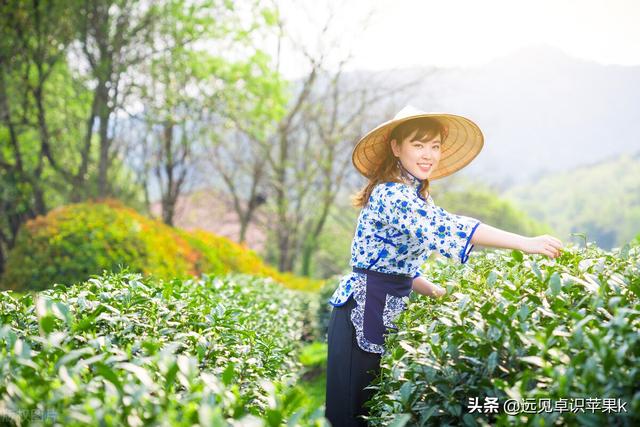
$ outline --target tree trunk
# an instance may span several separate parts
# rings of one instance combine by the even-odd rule
[[[108,133],[109,120],[111,113],[108,103],[108,89],[103,81],[99,86],[96,95],[98,96],[99,126],[99,144],[100,148],[99,155],[98,182],[98,197],[108,197],[108,165],[110,145],[111,142]]]
[[[172,147],[173,141],[173,124],[168,121],[164,123],[163,141],[164,145],[165,165],[165,171],[167,180],[165,192],[163,192],[162,202],[163,212],[163,222],[168,225],[173,226],[175,211],[175,200],[173,196],[174,176],[173,177],[174,166],[173,151]]]

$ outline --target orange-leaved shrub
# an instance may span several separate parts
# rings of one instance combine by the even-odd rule
[[[181,236],[187,240],[202,256],[196,260],[196,269],[199,273],[204,272],[208,274],[223,274],[231,272],[239,272],[264,277],[270,277],[292,289],[315,291],[322,287],[325,281],[296,275],[288,272],[280,272],[276,269],[264,263],[260,256],[254,251],[243,244],[239,244],[224,237],[202,230],[187,231],[183,230],[178,230]]]
[[[102,199],[62,206],[25,223],[18,234],[15,246],[9,253],[4,274],[0,280],[0,289],[27,290],[39,290],[51,287],[55,283],[72,284],[84,281],[94,274],[101,274],[103,270],[117,271],[126,266],[130,272],[138,272],[164,280],[181,279],[202,274],[219,275],[232,272],[243,273],[272,278],[290,288],[305,290],[316,290],[322,285],[322,281],[296,276],[289,273],[281,273],[265,264],[257,254],[245,246],[203,230],[188,231],[166,225],[160,221],[148,218],[114,199]]]

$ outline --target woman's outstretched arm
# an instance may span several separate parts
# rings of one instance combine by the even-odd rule
[[[533,237],[528,237],[502,230],[483,223],[480,223],[474,232],[471,238],[471,243],[484,246],[520,250],[529,253],[534,253],[546,255],[552,258],[556,258],[560,254],[560,250],[563,246],[561,241],[553,236],[545,235]],[[419,276],[413,279],[412,286],[412,290],[420,294],[434,298],[438,298],[442,296],[446,293],[445,289],[427,280],[423,276]]]
[[[528,237],[502,230],[483,223],[481,223],[477,228],[471,238],[471,243],[480,245],[499,248],[514,249],[520,250],[527,253],[534,253],[546,255],[552,258],[555,258],[560,255],[560,251],[563,246],[560,240],[552,236],[544,235],[533,237]]]

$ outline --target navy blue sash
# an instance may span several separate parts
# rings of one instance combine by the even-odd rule
[[[390,322],[403,310],[405,305],[402,299],[410,294],[412,287],[413,276],[385,273],[361,268],[353,267],[354,272],[365,274],[367,276],[366,287],[366,295],[363,320],[363,331],[364,337],[372,343],[380,345],[384,345],[384,335],[388,328],[385,325],[385,321]],[[387,304],[391,306],[385,310],[390,319],[384,319],[385,307]]]

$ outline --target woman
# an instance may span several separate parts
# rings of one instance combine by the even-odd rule
[[[333,306],[328,331],[328,348],[325,416],[334,427],[366,425],[364,403],[371,398],[373,390],[364,388],[378,375],[386,332],[395,328],[393,322],[406,307],[408,296],[412,290],[424,295],[439,297],[445,293],[444,289],[426,280],[419,268],[433,251],[464,264],[475,244],[492,247],[516,249],[529,253],[557,257],[563,245],[557,238],[546,235],[529,238],[492,227],[474,218],[452,214],[435,205],[429,193],[429,181],[450,175],[470,163],[482,149],[484,138],[478,126],[467,118],[450,114],[425,113],[407,105],[391,120],[377,127],[362,138],[354,148],[352,160],[357,170],[370,180],[355,200],[356,207],[362,207],[351,249],[352,272],[343,277],[329,301]]]

